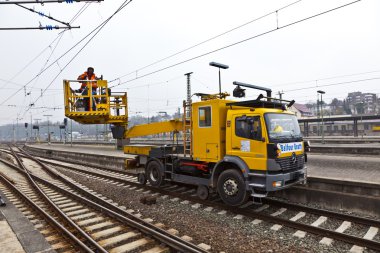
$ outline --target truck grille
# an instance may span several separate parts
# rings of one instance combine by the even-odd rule
[[[287,171],[292,170],[292,171],[302,169],[304,166],[304,155],[299,155],[295,157],[297,158],[296,159],[293,163],[292,158],[292,157],[281,158],[277,158],[276,160],[280,165],[280,166],[283,171]]]

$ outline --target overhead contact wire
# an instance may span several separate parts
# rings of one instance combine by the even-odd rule
[[[45,48],[35,57],[29,62],[18,72],[8,81],[4,84],[4,87],[0,87],[0,89],[4,88],[5,86],[13,80],[27,68],[37,59],[48,49],[51,48],[51,47],[57,39],[59,39],[61,34],[62,34],[67,30],[63,31]],[[92,3],[85,3],[81,8],[74,16],[69,22],[69,24],[73,23],[89,6]],[[23,87],[25,86],[23,85],[19,85]]]
[[[321,85],[317,85],[306,87],[294,89],[286,90],[283,91],[285,92],[290,92],[304,90],[312,89],[317,88],[324,87],[335,86],[344,84],[348,84],[360,82],[375,80],[379,80],[380,78],[380,77],[375,77],[373,78],[369,78],[365,79],[355,80],[343,82],[334,83]]]
[[[0,103],[0,105],[2,105],[6,102],[13,97],[25,87],[28,85],[39,76],[47,70],[49,69],[56,63],[66,55],[70,52],[81,43],[89,36],[92,34],[102,26],[102,25],[108,20],[104,21],[91,31],[64,53],[49,65],[41,71],[34,77],[30,80],[21,88],[12,94]]]
[[[341,75],[327,77],[323,78],[319,78],[311,80],[305,81],[301,81],[291,82],[279,84],[272,86],[273,87],[279,87],[287,85],[298,84],[315,82],[333,79],[341,78],[345,77],[349,77],[354,76],[367,74],[376,73],[380,72],[380,70],[373,70],[375,71],[370,71],[357,73]]]
[[[42,71],[46,66],[50,60],[61,41],[63,37],[64,33],[63,32],[58,35],[59,38],[53,49],[54,50],[51,50],[50,54],[42,67],[40,71]],[[87,3],[80,8],[80,9],[69,22],[69,24],[70,24],[76,20],[88,7],[90,4],[91,3]],[[33,107],[34,105],[34,103],[32,101],[32,96],[30,96],[29,103],[29,105],[25,107],[23,117],[24,117],[27,112],[27,108]],[[34,83],[34,84],[38,81],[39,77],[37,77],[37,78]],[[30,89],[33,89],[34,85],[31,86]],[[19,114],[20,114],[22,110],[21,108]],[[25,105],[26,104],[22,105],[25,106]],[[51,48],[51,45],[50,46]]]
[[[42,12],[39,12],[34,10],[30,8],[28,8],[20,4],[15,4],[18,6],[31,12],[38,14],[40,16],[45,17],[52,20],[67,26],[70,27],[71,27],[69,23],[68,22],[64,22],[47,15]]]
[[[236,42],[222,47],[202,54],[185,60],[168,66],[148,73],[138,77],[125,81],[113,86],[110,86],[110,88],[116,87],[129,82],[160,72],[174,67],[203,57],[210,54],[238,45],[251,40],[280,30],[303,22],[317,17],[334,11],[351,5],[359,2],[363,0],[357,0],[346,4],[324,11],[296,21],[286,24],[256,35]]]
[[[71,4],[75,2],[79,3],[80,2],[100,2],[105,0],[50,0],[52,1],[46,0],[36,0],[34,1],[5,1],[7,2],[2,1],[1,0],[0,5],[3,4],[43,4],[41,5],[48,3],[62,3],[64,2],[68,4]]]
[[[255,22],[260,20],[275,13],[279,11],[287,8],[297,3],[302,1],[303,0],[298,0],[278,9],[278,10],[270,12],[261,16],[229,30],[212,37],[180,51],[176,53],[170,55],[138,69],[114,79],[108,82],[110,83],[120,79],[126,76],[130,75],[147,68],[157,64],[173,57],[190,50],[201,45],[220,37],[236,30]]]
[[[53,79],[49,84],[43,91],[41,95],[34,101],[34,104],[41,98],[44,93],[54,82],[66,67],[79,55],[82,51],[94,38],[105,26],[113,17],[128,5],[133,1],[131,0],[127,0],[108,18],[107,19],[98,30],[83,46],[70,60],[60,71]]]

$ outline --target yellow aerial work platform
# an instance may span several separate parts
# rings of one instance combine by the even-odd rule
[[[107,84],[107,80],[87,80],[83,81],[77,80],[64,80],[65,116],[78,122],[84,124],[104,124],[127,125],[128,118],[127,101],[127,92],[111,92]],[[87,86],[82,90],[82,93],[76,92],[81,87],[84,82]],[[96,85],[92,84],[96,81]]]

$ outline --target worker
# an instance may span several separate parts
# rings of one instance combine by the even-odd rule
[[[81,93],[81,95],[86,96],[88,95],[88,90],[91,84],[92,90],[92,95],[96,95],[97,86],[97,82],[81,82],[82,84],[80,88],[74,92]],[[93,67],[88,67],[87,72],[85,72],[76,79],[81,80],[98,80],[102,79],[102,77],[100,78],[96,77]],[[90,101],[88,97],[84,97],[86,98],[83,98],[84,106],[86,111],[89,111],[90,105]],[[93,110],[97,110],[95,104],[96,100],[94,98],[93,101]]]

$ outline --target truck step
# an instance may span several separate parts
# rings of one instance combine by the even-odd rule
[[[263,184],[254,183],[250,183],[249,186],[257,188],[265,188],[265,185]]]
[[[263,198],[267,197],[267,194],[252,193],[251,196],[253,196],[255,198]]]

